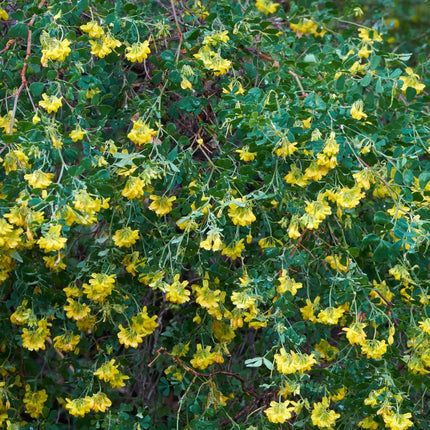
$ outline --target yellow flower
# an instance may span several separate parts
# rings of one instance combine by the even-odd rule
[[[372,419],[374,418],[372,417],[366,417],[366,418],[359,422],[358,425],[360,427],[370,430],[377,430],[379,427],[378,423]]]
[[[311,417],[313,425],[317,426],[318,428],[323,429],[332,428],[336,421],[340,416],[339,414],[329,408],[329,397],[324,397],[321,402],[314,403],[313,406]]]
[[[425,318],[424,320],[419,322],[419,326],[421,330],[425,333],[430,335],[430,318]]]
[[[44,318],[37,323],[37,329],[33,329],[29,330],[26,328],[23,329],[22,338],[23,343],[23,347],[31,351],[37,351],[40,349],[45,350],[45,343],[47,339],[50,335],[50,331],[48,327],[51,325]]]
[[[218,31],[214,32],[209,35],[205,36],[202,43],[205,45],[211,45],[215,46],[219,43],[227,43],[230,39],[228,36],[228,32],[227,30],[225,31]]]
[[[87,395],[85,398],[82,398],[71,400],[68,398],[66,398],[66,404],[65,408],[69,411],[70,414],[76,417],[83,417],[90,412],[93,406],[93,399]]]
[[[291,23],[290,26],[292,30],[302,34],[312,33],[315,37],[322,37],[325,35],[326,31],[325,29],[321,29],[321,27],[318,27],[318,24],[312,20],[308,19],[304,19],[297,23],[298,24]]]
[[[96,376],[103,381],[108,382],[114,380],[115,376],[116,375],[120,373],[118,369],[118,365],[115,364],[115,359],[112,359],[108,362],[106,362],[95,371],[94,374]]]
[[[317,317],[316,319],[315,314],[319,307],[320,298],[318,295],[313,303],[308,299],[306,299],[306,306],[300,308],[300,311],[304,320],[308,320],[314,323],[318,322],[317,321]]]
[[[86,133],[87,135],[87,131],[83,130],[79,127],[70,132],[69,136],[72,138],[73,142],[77,142],[78,140],[82,140],[85,135]]]
[[[109,408],[112,404],[111,400],[108,398],[106,394],[100,391],[97,393],[92,395],[92,409],[96,412],[105,412],[107,408]]]
[[[194,54],[194,57],[202,61],[207,68],[213,70],[215,75],[218,76],[227,73],[231,67],[231,61],[226,59],[222,58],[219,53],[213,52],[208,45],[206,45],[199,49],[198,54]]]
[[[165,196],[150,195],[150,200],[151,198],[152,202],[149,207],[149,209],[155,212],[157,216],[162,216],[167,214],[171,212],[173,207],[172,202],[176,200],[176,197],[174,196],[169,197]]]
[[[128,199],[135,199],[144,195],[144,191],[145,183],[141,178],[137,177],[130,176],[127,181],[125,186],[121,194]]]
[[[413,422],[410,419],[413,415],[410,413],[401,414],[397,412],[396,413],[386,414],[383,415],[383,419],[386,427],[392,430],[404,430],[409,428],[413,426]]]
[[[0,19],[3,20],[8,20],[9,18],[9,16],[7,12],[1,7],[0,8]]]
[[[366,115],[363,111],[363,101],[361,100],[357,100],[359,101],[354,102],[352,106],[350,111],[352,118],[353,118],[360,121],[360,120],[368,118],[367,117],[367,113]]]
[[[90,309],[86,304],[80,303],[70,298],[67,299],[68,305],[64,305],[64,309],[67,313],[66,314],[68,318],[73,319],[77,321],[87,318],[90,312]]]
[[[54,179],[54,174],[52,173],[44,173],[44,172],[40,170],[36,170],[29,174],[24,175],[24,179],[26,179],[31,187],[36,188],[44,189],[48,187],[52,182],[53,177]]]
[[[40,38],[42,48],[42,52],[41,63],[44,68],[48,65],[47,60],[50,59],[54,61],[64,61],[71,51],[69,47],[71,43],[68,39],[64,39],[61,41],[55,38],[51,38],[44,30]]]
[[[116,246],[121,247],[125,247],[127,248],[136,243],[136,242],[139,238],[139,230],[132,230],[129,226],[124,228],[116,231],[113,237],[112,238]]]
[[[45,389],[33,392],[31,390],[30,386],[27,384],[25,388],[26,392],[23,401],[25,405],[26,412],[33,418],[38,418],[42,413],[43,408],[45,403],[48,398],[47,394]]]
[[[382,357],[385,353],[387,349],[387,345],[384,340],[380,341],[376,339],[371,340],[367,338],[361,345],[361,352],[362,354],[366,354],[367,358],[371,358],[378,359]]]
[[[270,403],[270,407],[263,412],[267,415],[269,421],[273,423],[284,423],[285,421],[290,419],[295,408],[295,406],[289,407],[290,404],[294,405],[294,402],[291,402],[287,400],[283,402],[277,402],[273,401]]]
[[[54,337],[53,342],[54,340],[54,347],[60,351],[65,352],[67,352],[74,351],[76,347],[80,340],[80,335],[78,334],[73,334],[73,332],[65,332],[63,335]]]
[[[358,31],[360,39],[364,42],[371,44],[369,45],[373,45],[374,41],[378,41],[378,42],[383,40],[379,33],[374,30],[373,29],[371,34],[368,29],[363,28],[359,28]]]
[[[91,21],[86,24],[80,26],[80,29],[85,32],[88,33],[89,37],[95,38],[99,38],[103,36],[104,32],[102,28],[94,21]]]
[[[401,89],[404,93],[410,87],[415,89],[417,94],[419,94],[424,90],[425,86],[425,85],[419,82],[420,77],[416,74],[414,73],[412,69],[408,67],[406,70],[407,76],[400,76],[399,79],[403,81],[403,84]]]
[[[92,40],[89,41],[89,42],[91,46],[91,54],[94,55],[99,58],[103,58],[107,55],[112,52],[111,48],[105,43],[105,38],[102,39]]]
[[[192,90],[192,84],[186,77],[182,77],[181,84],[180,84],[182,89],[187,89]]]
[[[286,157],[291,155],[298,150],[297,146],[297,142],[292,142],[292,143],[287,139],[289,138],[283,137],[278,145],[280,146],[275,150],[276,155],[280,157]]]
[[[149,46],[149,41],[143,41],[145,42],[140,42],[134,43],[131,47],[127,47],[126,50],[127,51],[126,56],[127,59],[132,62],[143,62],[143,60],[147,58],[148,54],[151,52]]]
[[[40,248],[44,250],[45,253],[52,251],[57,251],[64,248],[68,238],[60,237],[61,231],[61,225],[51,225],[48,232],[45,236],[40,238],[37,242]]]
[[[316,216],[314,217],[318,220],[324,220],[327,216],[331,214],[331,209],[323,197],[321,199],[320,196],[317,200],[310,203],[306,201],[306,206],[305,211],[310,214]]]
[[[114,287],[115,281],[115,275],[109,275],[102,273],[92,273],[91,275],[92,279],[90,279],[88,284],[84,283],[83,285],[83,289],[88,298],[93,300],[95,303],[102,302],[112,293]]]
[[[358,52],[358,56],[361,58],[366,58],[366,60],[373,51],[372,49],[368,49],[368,47],[367,45],[363,45]]]
[[[325,339],[321,339],[320,343],[315,345],[315,350],[320,353],[320,358],[323,359],[328,362],[332,361],[336,358],[336,354],[340,351],[337,347],[333,346],[326,341]]]
[[[60,107],[62,107],[62,97],[50,96],[48,96],[45,92],[42,96],[43,100],[39,101],[39,105],[45,109],[48,113],[57,112]]]
[[[287,274],[287,270],[283,269],[281,274],[278,280],[279,280],[280,284],[277,287],[277,292],[280,294],[285,294],[286,291],[289,291],[294,297],[297,293],[298,289],[301,289],[303,286],[303,284],[295,281],[292,277],[291,279]]]
[[[120,343],[124,345],[126,349],[127,348],[129,347],[136,348],[137,348],[139,344],[143,341],[142,336],[135,328],[131,327],[123,328],[122,325],[119,325],[120,332],[117,335]]]
[[[208,234],[207,238],[203,241],[200,242],[200,247],[209,250],[217,251],[222,250],[224,246],[219,233],[217,230],[211,230]]]
[[[210,365],[214,363],[216,358],[215,356],[215,352],[211,352],[211,346],[207,346],[203,349],[201,343],[197,344],[197,349],[190,362],[193,367],[202,370],[206,368]]]
[[[136,315],[132,317],[132,326],[138,333],[142,337],[148,336],[153,333],[158,326],[157,319],[157,315],[154,315],[151,317],[148,315],[146,306],[144,306],[141,312]]]
[[[275,13],[278,7],[279,7],[279,3],[272,2],[271,0],[256,0],[255,6],[256,6],[259,11],[265,13],[266,15],[270,13]]]
[[[348,268],[349,260],[347,260],[347,264],[346,266],[344,265],[340,262],[340,258],[336,255],[332,256],[330,255],[326,257],[325,256],[325,261],[327,261],[333,270],[335,270],[346,273],[348,272]]]
[[[240,241],[235,242],[233,247],[229,246],[224,246],[221,251],[222,255],[225,255],[233,260],[234,260],[241,256],[242,251],[245,247],[244,243],[244,239],[238,240]]]
[[[244,147],[235,151],[236,152],[238,153],[241,160],[246,162],[254,160],[257,153],[248,151],[250,150],[248,146],[244,146]]]
[[[350,344],[352,345],[356,344],[361,345],[365,342],[366,338],[366,334],[363,329],[367,326],[365,325],[367,324],[356,321],[350,325],[350,327],[343,328],[342,330],[346,332],[346,336]]]
[[[157,135],[157,131],[151,128],[145,123],[141,120],[133,121],[133,126],[132,130],[128,133],[127,137],[131,140],[138,145],[142,145],[148,143],[150,143],[153,138]]]
[[[14,313],[10,316],[10,320],[12,324],[18,325],[22,325],[26,324],[29,319],[34,316],[33,312],[29,309],[26,307],[28,303],[28,300],[23,300],[22,304],[17,307]]]
[[[281,347],[280,354],[275,354],[274,358],[276,362],[278,371],[286,375],[298,372],[301,374],[311,369],[313,365],[316,361],[313,354],[296,353],[291,350],[288,354],[285,349]]]
[[[229,204],[229,209],[228,214],[232,221],[234,225],[246,226],[251,224],[257,219],[253,213],[250,205],[247,201],[245,197],[242,198],[234,201]]]
[[[165,286],[167,292],[166,296],[166,300],[175,303],[182,304],[190,300],[190,291],[184,288],[190,283],[187,281],[180,282],[180,275],[176,274],[174,277],[174,281],[171,285],[167,284]]]

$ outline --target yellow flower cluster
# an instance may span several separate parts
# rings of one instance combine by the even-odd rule
[[[44,350],[45,348],[45,343],[47,339],[50,335],[50,331],[49,327],[52,323],[48,323],[46,319],[43,319],[37,322],[37,328],[34,327],[29,330],[26,328],[23,329],[22,338],[23,343],[23,347],[31,351],[37,351],[41,349]]]
[[[246,226],[252,224],[256,219],[249,202],[247,202],[246,197],[242,197],[241,199],[237,199],[231,202],[229,206],[228,214],[232,221],[234,225]]]
[[[79,417],[83,417],[92,410],[95,412],[104,412],[113,404],[104,392],[99,391],[98,393],[93,394],[93,396],[88,396],[71,400],[72,399],[66,398],[66,403],[65,407],[72,416]]]
[[[103,302],[107,297],[111,295],[115,285],[115,275],[108,275],[104,273],[92,273],[91,278],[88,283],[83,283],[83,289],[88,298],[92,300],[96,303]]]
[[[275,13],[278,7],[279,7],[279,3],[274,2],[270,0],[256,0],[255,6],[256,6],[259,11],[267,15],[267,14],[271,13]]]
[[[211,351],[211,346],[207,346],[203,349],[200,343],[195,347],[197,348],[190,362],[194,368],[203,370],[212,364],[217,361],[217,354]]]
[[[172,202],[176,200],[176,196],[172,196],[170,197],[164,196],[150,195],[150,200],[151,198],[152,202],[149,207],[149,209],[155,212],[157,216],[161,216],[166,215],[172,211],[173,207]]]
[[[310,370],[316,362],[314,354],[297,353],[293,351],[287,353],[285,349],[281,347],[280,354],[275,354],[275,359],[278,371],[286,375],[291,374],[297,372],[301,374],[305,372]]]
[[[52,173],[46,173],[38,169],[39,170],[34,170],[32,173],[24,175],[24,179],[26,179],[31,187],[35,188],[46,189],[52,182],[53,177],[54,179],[54,174]]]
[[[268,420],[273,423],[279,423],[281,424],[290,419],[295,408],[296,403],[288,400],[282,402],[278,402],[272,401],[269,408],[264,411],[267,416]]]
[[[324,29],[311,19],[302,19],[304,20],[300,20],[298,24],[290,23],[291,30],[296,31],[296,32],[301,34],[305,34],[309,33],[315,36],[316,37],[322,37],[326,34],[326,30]]]
[[[132,130],[128,133],[127,137],[131,140],[138,145],[143,145],[151,142],[153,138],[157,135],[157,131],[151,128],[145,123],[141,120],[133,121],[133,126]]]
[[[415,89],[417,94],[419,94],[424,90],[425,86],[425,85],[419,82],[420,77],[418,76],[420,75],[415,74],[411,68],[407,67],[405,70],[406,72],[406,76],[400,76],[399,78],[403,83],[401,90],[405,93],[408,88],[413,88]]]
[[[121,325],[118,326],[120,330],[117,336],[118,336],[119,342],[125,346],[125,348],[131,347],[136,349],[143,340],[143,338],[153,333],[158,326],[158,323],[156,322],[157,316],[155,315],[150,318],[147,312],[147,307],[145,306],[140,313],[132,317],[132,322],[131,326],[125,328]]]
[[[48,96],[45,92],[42,96],[43,100],[39,101],[39,105],[45,109],[48,113],[52,113],[52,112],[56,113],[61,106],[62,108],[62,97],[50,96]]]
[[[203,241],[201,241],[199,246],[204,249],[209,250],[218,251],[223,249],[224,245],[221,238],[220,233],[216,230],[211,230],[208,234],[206,239]]]
[[[330,401],[328,397],[324,397],[321,402],[314,403],[311,415],[312,423],[314,425],[321,429],[332,429],[337,419],[340,418],[340,414],[337,413],[333,410],[329,409],[329,405]]]
[[[38,418],[42,413],[43,408],[45,403],[48,398],[47,394],[45,389],[33,392],[31,390],[30,386],[26,384],[25,391],[25,395],[23,400],[25,407],[27,413],[33,418]]]
[[[67,39],[59,40],[55,38],[52,38],[44,31],[41,36],[40,39],[42,47],[42,52],[41,63],[43,67],[46,67],[49,59],[56,61],[64,61],[71,51],[69,46],[72,42]]]
[[[294,296],[296,295],[298,290],[302,288],[303,288],[303,284],[295,281],[294,279],[289,277],[286,270],[284,269],[283,269],[278,279],[280,283],[277,287],[277,292],[280,294],[284,294],[288,291]]]
[[[116,231],[112,238],[116,246],[129,248],[130,246],[134,245],[139,238],[139,231],[137,230],[133,230],[129,227],[126,227]]]
[[[200,48],[197,54],[194,54],[194,57],[202,61],[205,67],[213,71],[215,76],[226,74],[230,69],[232,64],[230,60],[223,59],[219,53],[211,50],[209,45],[205,45]]]
[[[176,274],[174,277],[174,282],[171,284],[165,284],[165,289],[167,293],[166,296],[166,300],[170,301],[170,302],[178,304],[182,304],[190,300],[190,291],[186,289],[189,283],[188,281],[184,281],[180,282],[180,275]]]
[[[126,375],[122,374],[118,369],[119,365],[115,363],[115,359],[111,359],[110,361],[106,362],[97,369],[94,373],[99,379],[110,384],[112,388],[122,388],[125,384],[125,380],[130,378]]]
[[[68,238],[61,237],[61,229],[62,229],[61,225],[51,225],[48,232],[36,242],[42,250],[46,253],[53,251],[57,251],[64,248]]]
[[[149,46],[149,41],[145,40],[147,41],[141,42],[139,42],[135,43],[129,47],[126,48],[127,54],[126,52],[126,57],[129,61],[134,62],[143,62],[143,60],[147,58],[148,54],[151,52]]]

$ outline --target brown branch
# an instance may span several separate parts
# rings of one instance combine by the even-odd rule
[[[243,391],[247,394],[255,398],[260,399],[261,397],[259,394],[250,389],[246,387],[245,383],[245,379],[239,375],[233,372],[223,371],[217,371],[209,373],[205,373],[199,372],[190,367],[184,363],[182,361],[179,357],[173,354],[168,352],[163,346],[157,350],[157,355],[148,365],[149,368],[162,354],[167,355],[173,358],[175,362],[179,365],[185,370],[195,376],[209,378],[211,381],[214,375],[223,375],[230,376],[240,381]]]
[[[14,95],[14,101],[9,132],[9,136],[13,133],[13,129],[15,118],[18,100],[20,94],[23,88],[27,86],[28,83],[26,77],[26,73],[28,66],[28,60],[31,54],[32,34],[30,27],[33,25],[36,18],[36,14],[33,14],[32,18],[27,25],[28,29],[27,45],[26,54],[24,60],[24,64],[20,74],[21,80],[21,84],[17,90]],[[41,0],[38,6],[40,8],[42,7],[46,0]]]
[[[13,39],[12,39],[7,42],[5,47],[1,50],[0,49],[0,54],[1,54],[10,48],[12,44],[18,41],[19,39],[20,38],[15,38]]]
[[[387,299],[378,289],[374,288],[372,289],[384,300],[387,305],[387,306],[391,307],[395,305]]]
[[[290,70],[291,71],[288,71],[290,75],[292,75],[295,79],[301,91],[302,92],[301,97],[306,97],[307,95],[307,93],[305,92],[301,82],[301,81],[299,80],[303,78],[301,77],[294,72]]]

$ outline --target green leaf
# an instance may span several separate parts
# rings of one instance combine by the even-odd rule
[[[32,96],[34,97],[38,97],[39,96],[44,92],[44,88],[45,88],[44,84],[40,82],[33,82],[30,86],[29,88]]]
[[[364,87],[368,87],[371,82],[371,75],[369,72],[367,75],[360,80],[360,85]]]
[[[8,37],[13,38],[27,38],[28,34],[28,29],[26,25],[22,23],[19,23],[10,28],[10,29],[8,33]]]
[[[373,253],[372,258],[375,263],[388,263],[395,258],[393,246],[389,242],[382,240],[381,240],[379,244]]]

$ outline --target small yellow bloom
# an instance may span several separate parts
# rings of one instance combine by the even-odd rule
[[[136,243],[136,242],[139,238],[139,230],[132,230],[129,226],[124,228],[116,231],[114,235],[112,238],[116,246],[121,247],[125,247],[127,248]]]
[[[270,403],[270,407],[263,412],[267,415],[268,420],[273,423],[279,423],[281,424],[290,419],[295,408],[295,402],[287,400],[283,402],[277,402],[273,401]],[[294,406],[289,407],[290,404]]]
[[[359,101],[354,102],[352,106],[350,111],[352,118],[353,118],[360,121],[360,120],[368,118],[367,117],[367,113],[366,115],[363,111],[363,101],[361,100],[357,100]]]
[[[132,46],[126,48],[127,54],[126,52],[126,57],[129,61],[134,62],[143,62],[143,60],[147,58],[148,54],[151,52],[149,46],[149,41],[145,40],[147,41],[134,43]]]
[[[80,29],[85,32],[88,33],[89,37],[95,38],[99,38],[103,36],[104,32],[102,28],[94,21],[91,21],[86,24],[80,26]]]
[[[152,202],[149,207],[149,209],[155,212],[157,216],[161,216],[166,215],[170,212],[171,212],[173,207],[172,202],[176,200],[176,197],[174,196],[169,197],[165,196],[150,195],[150,200],[151,198]]]
[[[85,135],[86,133],[87,135],[87,131],[83,130],[79,127],[70,132],[69,136],[72,138],[73,142],[77,142],[78,140],[82,140]]]
[[[39,101],[39,105],[45,109],[48,113],[57,112],[60,107],[62,107],[62,97],[50,96],[48,96],[45,92],[42,96],[43,100]]]
[[[257,0],[255,4],[255,5],[259,11],[265,13],[263,14],[275,13],[278,7],[279,7],[279,3],[272,2],[271,0]]]
[[[24,179],[26,179],[31,187],[34,188],[46,189],[52,182],[53,177],[54,179],[54,174],[52,173],[44,173],[44,172],[40,170],[36,170],[29,174],[24,175]]]

